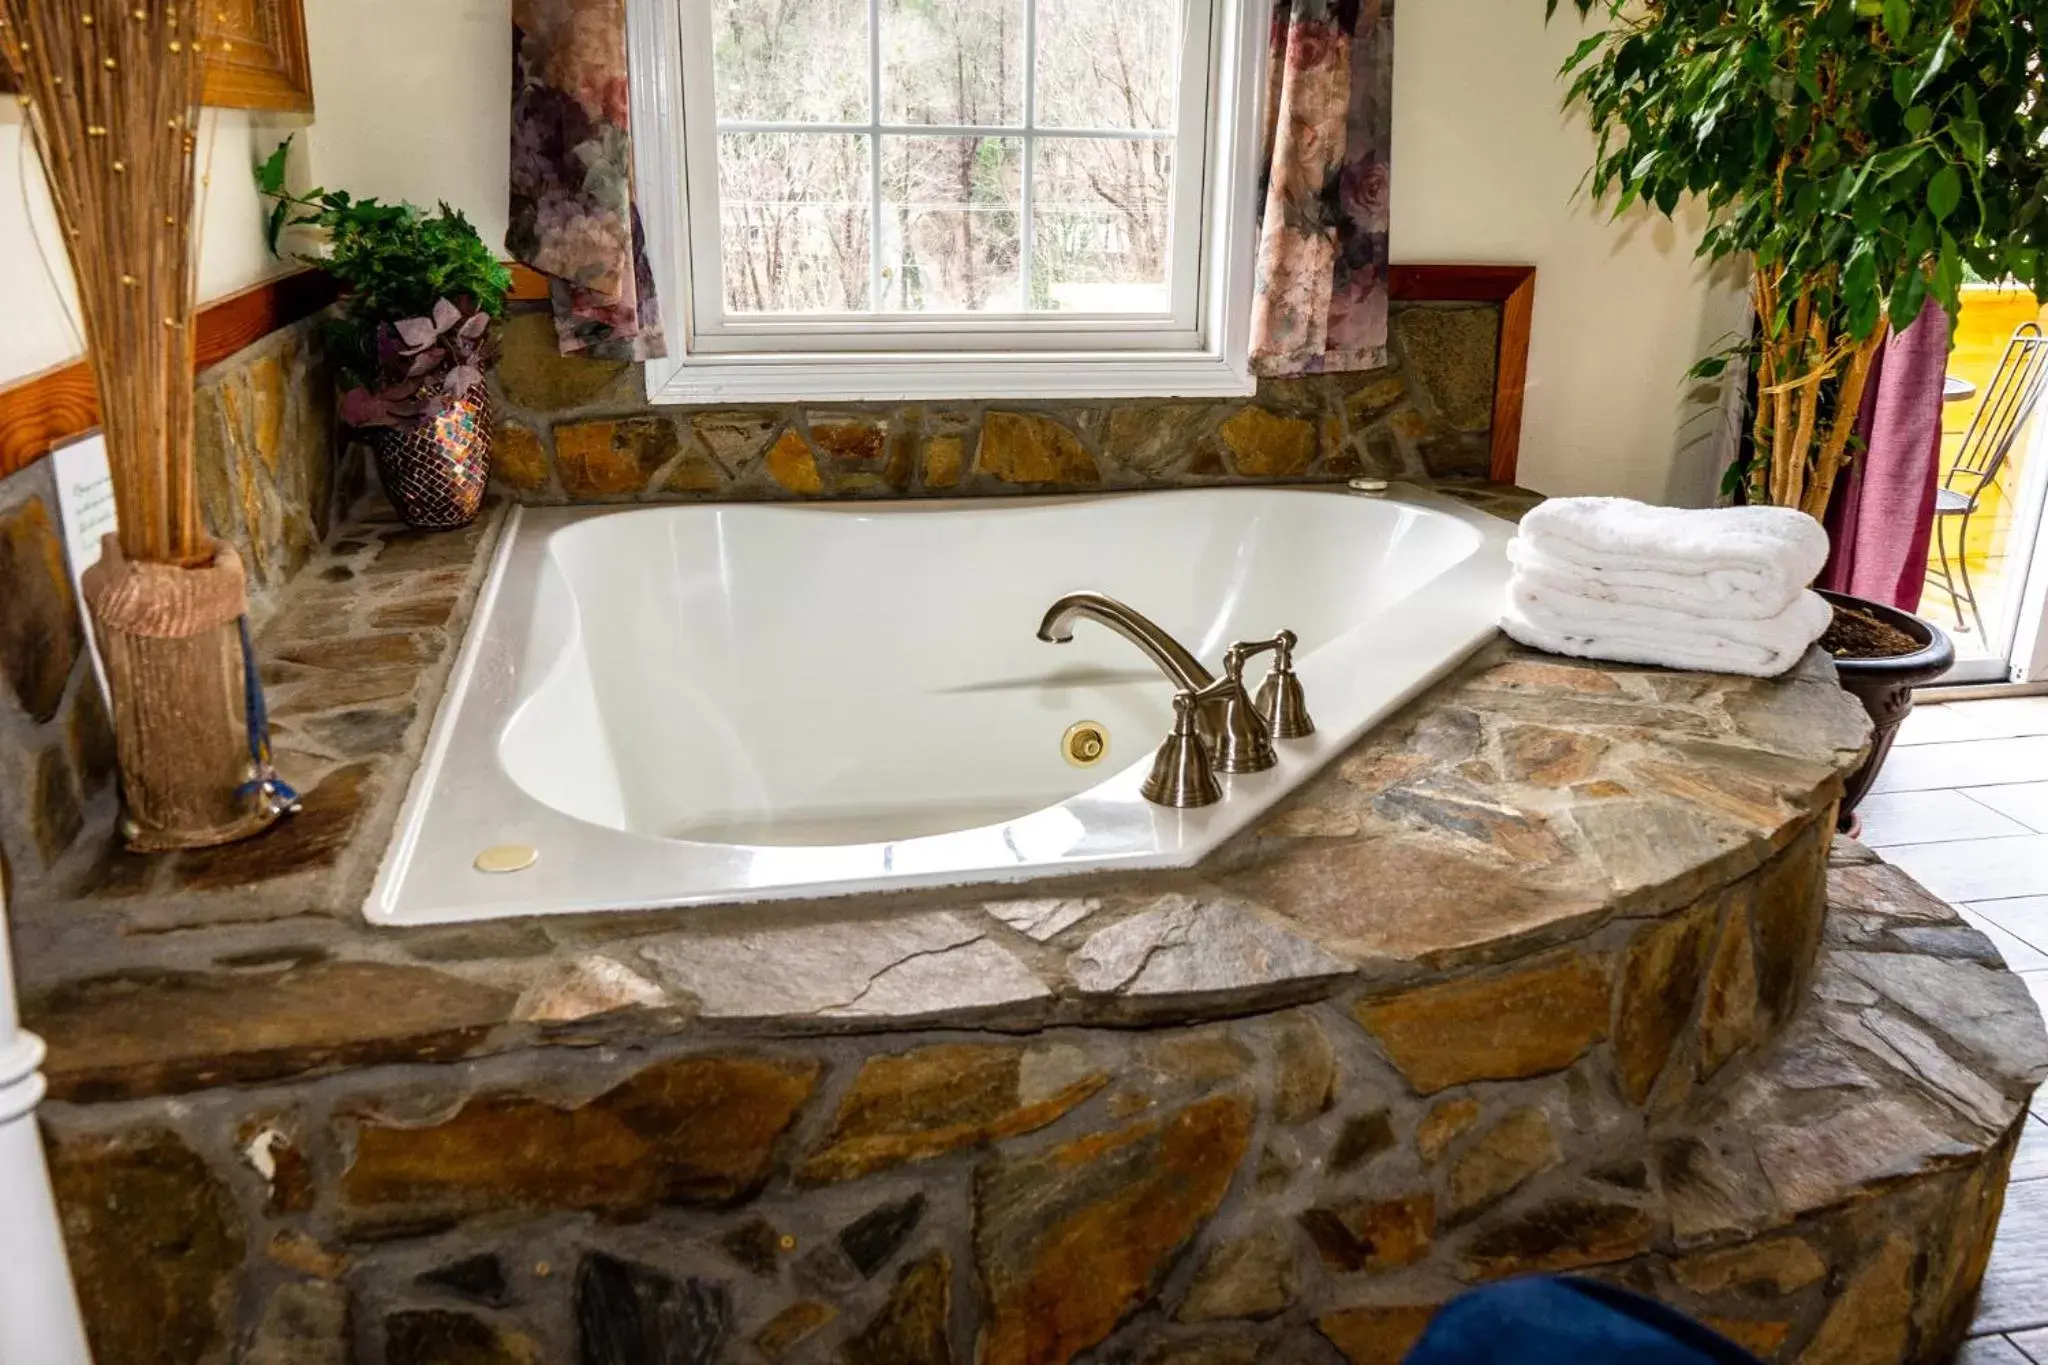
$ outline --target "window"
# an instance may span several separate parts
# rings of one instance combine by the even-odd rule
[[[650,396],[658,400],[1083,396],[1249,392],[1246,360],[1258,93],[1264,36],[1258,0],[634,0],[636,175],[669,327],[672,358],[648,366]]]

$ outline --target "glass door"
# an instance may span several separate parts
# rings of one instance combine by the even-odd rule
[[[2048,325],[2048,311],[2022,286],[2006,284],[1967,286],[1949,360],[1940,470],[1942,487],[1929,552],[1929,570],[1918,612],[1951,633],[1958,660],[1942,684],[1987,684],[2048,678],[2048,657],[2034,657],[2048,645],[2042,626],[2044,605],[2048,605],[2048,555],[2041,552],[2043,502],[2048,502],[2048,412],[2048,399],[2041,400],[2000,456],[1971,427],[1998,426],[1998,402],[2010,400],[2013,384],[2000,385],[1999,370],[2015,335]]]

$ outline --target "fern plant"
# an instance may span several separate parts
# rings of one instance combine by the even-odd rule
[[[1669,216],[1690,196],[1709,212],[1700,257],[1747,262],[1756,322],[1751,340],[1701,361],[1692,374],[1711,378],[1732,363],[1754,364],[1757,383],[1751,453],[1730,472],[1730,491],[1821,515],[1852,450],[1856,416],[1885,328],[1910,325],[1931,295],[1954,320],[1966,272],[2048,291],[2048,112],[2044,107],[2042,37],[2048,33],[2048,0],[1570,0],[1582,17],[1598,13],[1604,28],[1581,41],[1564,66],[1569,102],[1585,110],[1599,139],[1589,190],[1620,213],[1640,201]]]
[[[330,275],[341,288],[340,313],[327,324],[325,340],[344,382],[344,415],[355,425],[379,425],[420,420],[481,382],[481,366],[488,358],[487,321],[501,315],[511,276],[464,215],[444,202],[431,214],[409,203],[391,204],[319,188],[295,195],[284,187],[289,137],[256,168],[257,189],[274,203],[267,221],[267,241],[275,256],[286,228],[304,226],[323,232],[327,248],[324,254],[294,253],[294,257]]]

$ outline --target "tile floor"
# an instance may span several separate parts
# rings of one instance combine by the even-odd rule
[[[1907,720],[1884,772],[1861,808],[1864,841],[1958,909],[1990,937],[2048,1012],[2048,696],[1918,706]],[[2048,1365],[2048,1094],[2037,1096],[2027,1133],[2016,1156],[2006,1210],[1984,1286],[1973,1338],[1956,1358],[1957,1365]]]

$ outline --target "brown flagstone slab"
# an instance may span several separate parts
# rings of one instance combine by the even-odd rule
[[[243,1260],[245,1229],[230,1192],[180,1137],[163,1128],[146,1127],[112,1136],[57,1134],[49,1144],[50,1176],[62,1216],[71,1269],[95,1359],[102,1362],[199,1362],[214,1358],[232,1340],[236,1274]]]
[[[0,673],[31,720],[44,723],[57,714],[75,661],[84,648],[84,634],[54,517],[42,498],[34,497],[0,513],[0,637]]]
[[[1433,1164],[1452,1143],[1478,1119],[1481,1109],[1479,1102],[1469,1097],[1458,1097],[1437,1102],[1424,1116],[1417,1126],[1416,1144],[1424,1164]]]
[[[1803,1365],[1887,1365],[1904,1357],[1911,1327],[1914,1249],[1903,1237],[1888,1237],[1869,1261],[1850,1275],[1833,1301],[1825,1319],[1802,1355]]]
[[[1317,1329],[1337,1347],[1349,1365],[1399,1365],[1426,1329],[1440,1304],[1399,1304],[1345,1309],[1323,1315],[1316,1320]]]
[[[446,1121],[419,1128],[367,1123],[356,1132],[354,1158],[339,1186],[345,1226],[358,1237],[416,1230],[498,1210],[567,1209],[627,1215],[665,1204],[721,1204],[755,1193],[771,1172],[775,1144],[794,1121],[821,1074],[817,1063],[739,1056],[704,1056],[655,1063],[584,1104],[568,1106],[510,1092],[473,1098]]]
[[[1034,1155],[990,1162],[976,1171],[973,1238],[984,1312],[978,1359],[981,1365],[1026,1365],[1064,1361],[1099,1342],[1152,1294],[1176,1255],[1217,1209],[1249,1142],[1253,1107],[1242,1097],[1225,1095],[1191,1104],[1170,1116],[1075,1140]]]
[[[1756,957],[1746,902],[1737,897],[1724,910],[1705,987],[1700,1020],[1700,1072],[1703,1079],[1712,1075],[1739,1050],[1757,1041],[1763,1022],[1759,1015]]]
[[[1699,903],[1683,915],[1642,931],[1631,944],[1624,959],[1612,1026],[1617,1070],[1625,1094],[1635,1103],[1644,1103],[1674,1044],[1691,1018],[1699,992],[1714,927],[1714,902]]]
[[[954,1365],[950,1328],[953,1268],[951,1258],[943,1251],[935,1251],[902,1269],[889,1299],[871,1321],[842,1345],[841,1356],[846,1365]]]
[[[1546,1114],[1537,1107],[1514,1110],[1472,1141],[1449,1168],[1446,1187],[1448,1192],[1444,1215],[1447,1222],[1463,1221],[1484,1207],[1503,1198],[1536,1175],[1562,1163],[1563,1157],[1557,1137]]]
[[[1472,1279],[1490,1279],[1506,1275],[1562,1271],[1620,1261],[1649,1250],[1656,1238],[1657,1222],[1651,1213],[1635,1204],[1566,1195],[1517,1213],[1512,1218],[1485,1226],[1466,1243],[1460,1258],[1461,1273]]]
[[[1029,1132],[1055,1121],[1105,1085],[1109,1078],[1069,1049],[997,1045],[945,1044],[867,1060],[841,1102],[830,1133],[798,1170],[801,1180],[820,1183],[852,1179],[884,1169]]]
[[[1325,1266],[1340,1272],[1382,1272],[1413,1264],[1427,1255],[1436,1237],[1437,1215],[1435,1196],[1427,1190],[1384,1199],[1369,1199],[1312,1208],[1300,1217]]]
[[[511,994],[427,968],[376,963],[317,962],[279,972],[163,973],[112,976],[69,984],[27,1000],[24,1016],[51,1048],[44,1070],[54,1097],[89,1101],[261,1083],[314,1072],[392,1061],[444,1060],[466,1054],[510,1015]]]
[[[1294,1303],[1296,1290],[1295,1259],[1290,1233],[1284,1226],[1275,1226],[1217,1245],[1201,1264],[1175,1317],[1184,1323],[1237,1319],[1260,1320],[1282,1313]]]
[[[1391,1060],[1419,1093],[1428,1094],[1469,1081],[1518,1079],[1567,1067],[1608,1033],[1611,962],[1606,957],[1563,951],[1547,954],[1516,970],[1484,973],[1388,996],[1365,999],[1353,1007],[1354,1016],[1385,1048]]]

